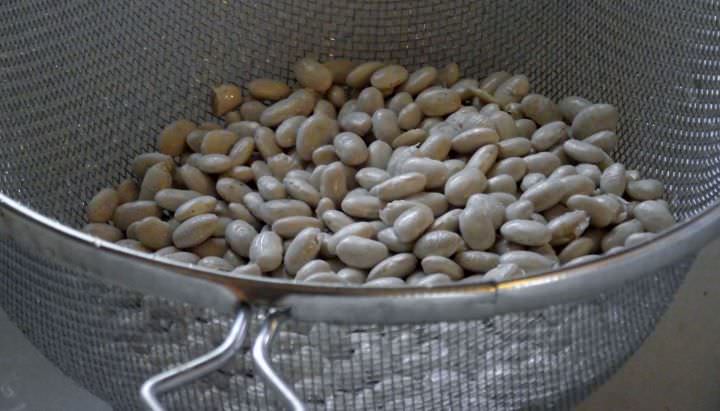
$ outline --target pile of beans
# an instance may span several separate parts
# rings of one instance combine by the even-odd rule
[[[556,103],[544,96],[531,93],[527,76],[499,71],[481,80],[461,77],[456,63],[440,69],[427,66],[410,73],[404,66],[379,62],[354,63],[346,60],[320,62],[306,57],[294,66],[299,89],[273,79],[255,79],[246,85],[248,97],[237,85],[227,84],[214,88],[212,110],[226,125],[178,120],[161,130],[155,152],[138,155],[132,163],[133,178],[99,192],[87,205],[88,222],[83,231],[114,243],[174,260],[241,275],[268,276],[306,282],[374,286],[429,286],[458,282],[497,282],[595,258],[647,240],[676,222],[663,198],[663,184],[613,161],[609,154],[617,143],[618,109],[571,95]]]

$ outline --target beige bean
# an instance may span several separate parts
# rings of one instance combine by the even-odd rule
[[[158,138],[157,145],[159,152],[170,156],[178,156],[182,154],[186,145],[186,139],[189,133],[197,127],[192,121],[181,119],[173,122],[166,126],[161,132]]]
[[[368,158],[368,148],[362,138],[356,134],[351,132],[343,132],[338,134],[334,137],[333,144],[337,155],[344,164],[351,166],[356,166],[365,163]]]
[[[364,112],[372,117],[376,111],[383,109],[384,105],[384,98],[382,92],[374,87],[367,87],[361,91],[357,98],[357,106],[356,111]],[[393,112],[391,113],[395,114],[397,113]]]
[[[195,198],[202,196],[200,193],[190,190],[182,190],[175,188],[168,188],[158,191],[155,195],[155,202],[161,207],[167,210],[175,211],[179,207],[185,203]]]
[[[180,252],[180,250],[173,246],[169,246],[156,250],[154,254],[158,256],[163,256],[174,253],[179,252]]]
[[[555,155],[559,160],[561,165],[570,164],[571,162],[569,157],[565,152],[562,144],[558,144],[550,149],[548,153]],[[603,164],[602,162],[601,165]]]
[[[248,101],[240,105],[240,113],[243,119],[247,121],[260,121],[263,113],[267,107],[267,106],[259,101],[252,100],[254,101]]]
[[[266,100],[275,101],[283,99],[290,95],[291,90],[289,86],[281,81],[269,79],[261,78],[250,81],[247,85],[248,90],[251,96],[259,100]]]
[[[413,146],[424,142],[428,136],[428,132],[422,129],[412,129],[404,132],[395,138],[392,142],[392,147],[397,148],[401,146]]]
[[[619,163],[615,163],[604,170],[600,178],[600,188],[606,193],[621,196],[625,191],[627,183],[626,174],[626,170],[623,164]]]
[[[300,89],[291,94],[288,98],[281,100],[266,108],[262,113],[259,120],[260,123],[268,127],[272,127],[276,126],[288,118],[299,115],[307,116],[313,111],[315,103],[315,97],[311,91],[304,89]]]
[[[631,199],[640,201],[655,200],[659,199],[662,197],[664,190],[663,184],[659,181],[654,179],[643,179],[641,180],[628,180],[626,188],[626,193]]]
[[[640,180],[640,174],[638,170],[627,170],[626,173],[626,177],[628,181],[635,181]]]
[[[341,285],[345,283],[338,275],[333,272],[322,272],[320,273],[316,273],[308,277],[303,281],[306,283],[316,283],[332,285]]]
[[[440,230],[435,231],[429,231],[420,237],[413,247],[413,253],[419,258],[424,258],[430,255],[436,255],[449,257],[456,253],[464,244],[462,237],[455,232]]]
[[[616,226],[602,238],[601,245],[602,252],[606,252],[615,247],[622,246],[631,234],[639,233],[643,231],[643,225],[638,219],[631,219]]]
[[[333,74],[327,67],[311,58],[303,58],[294,65],[294,73],[296,78],[302,87],[308,88],[316,91],[321,94],[328,90],[332,84],[333,80]]]
[[[427,131],[431,130],[434,126],[442,122],[442,118],[438,117],[433,117],[429,118],[424,118],[419,127]]]
[[[515,180],[509,175],[498,175],[488,179],[486,188],[489,193],[499,192],[503,192],[515,195],[517,192],[517,184]]]
[[[379,89],[392,89],[402,84],[408,79],[409,75],[407,69],[399,65],[389,65],[376,70],[371,76],[370,81],[373,86]]]
[[[320,215],[324,223],[331,231],[336,233],[344,227],[354,223],[355,221],[350,217],[344,213],[338,210],[329,210]]]
[[[199,156],[197,161],[193,165],[203,172],[209,174],[220,174],[229,171],[233,166],[233,160],[229,156],[221,154],[208,154]]]
[[[429,231],[445,230],[446,231],[453,231],[457,232],[459,229],[459,216],[463,209],[454,209],[444,213],[437,217],[431,226],[430,225]]]
[[[275,132],[271,129],[267,127],[260,127],[255,131],[254,136],[255,148],[261,155],[266,160],[275,155],[282,153],[281,148],[277,145],[276,140]]]
[[[427,276],[417,282],[416,287],[432,287],[440,285],[444,285],[452,283],[452,279],[448,275],[441,273],[434,273]]]
[[[228,246],[226,240],[223,238],[210,238],[198,245],[193,247],[190,251],[202,258],[210,256],[221,257],[228,251]]]
[[[562,115],[558,106],[550,99],[544,96],[536,94],[529,94],[522,99],[521,104],[521,110],[526,116],[541,126],[553,122],[562,120]]]
[[[320,232],[319,228],[309,227],[299,232],[295,238],[290,243],[285,253],[284,260],[285,269],[290,275],[294,275],[309,262],[316,258],[320,250],[321,243],[318,235]]]
[[[628,236],[625,241],[624,247],[629,248],[649,241],[653,239],[657,236],[655,233],[649,233],[645,232],[643,233],[635,233]]]
[[[434,216],[440,216],[448,210],[449,204],[446,197],[442,193],[436,192],[422,192],[406,197],[406,200],[419,204],[422,204],[430,208]]]
[[[526,272],[538,271],[552,268],[556,263],[555,261],[540,254],[535,252],[520,250],[510,251],[500,256],[500,264],[515,264]]]
[[[401,91],[395,94],[387,103],[386,108],[391,110],[399,115],[399,114],[404,108],[413,103],[413,97],[409,93]]]
[[[417,70],[411,74],[403,85],[400,90],[408,93],[414,96],[434,84],[438,77],[438,70],[434,67],[428,65]]]
[[[467,164],[464,160],[460,159],[449,159],[442,162],[446,167],[448,171],[448,177],[449,177],[459,172],[465,168]]]
[[[387,246],[391,251],[398,253],[408,252],[413,250],[413,243],[408,243],[400,241],[392,227],[388,227],[378,231],[377,240],[381,242]]]
[[[549,179],[534,185],[522,194],[520,198],[525,199],[533,203],[535,211],[543,211],[553,206],[562,200],[562,199],[566,194],[566,189],[560,179]]]
[[[398,118],[394,111],[388,109],[380,108],[372,114],[372,130],[376,138],[389,144],[403,132],[398,125]]]
[[[460,283],[465,284],[497,283],[526,276],[525,272],[516,264],[511,263],[509,264],[502,264],[492,269],[485,274],[469,276],[461,280]]]
[[[501,84],[512,77],[510,73],[503,71],[500,71],[491,73],[484,79],[479,83],[479,88],[489,93],[493,94]]]
[[[179,225],[173,232],[172,237],[172,241],[175,246],[180,249],[193,247],[200,244],[211,237],[217,225],[218,217],[212,214],[202,214],[190,218]]]
[[[132,168],[133,174],[142,180],[149,169],[154,166],[161,163],[166,163],[171,170],[174,166],[173,158],[163,153],[144,153],[135,157],[132,162]]]
[[[153,200],[158,191],[172,187],[172,179],[171,168],[165,161],[154,165],[147,170],[140,187],[139,200]]]
[[[589,178],[594,182],[596,186],[599,186],[601,182],[601,175],[602,173],[598,166],[593,164],[579,164],[575,166],[575,168],[578,174],[587,176]]]
[[[503,108],[505,112],[506,112],[511,115],[511,117],[515,120],[521,119],[524,118],[524,113],[522,112],[521,105],[522,104],[514,102],[508,104]]]
[[[450,63],[438,71],[437,83],[445,87],[449,87],[456,83],[460,76],[460,71],[459,67],[457,63]]]
[[[337,112],[334,105],[329,101],[322,99],[317,101],[313,111],[314,114],[321,114],[333,119],[337,119]]]
[[[376,71],[385,66],[385,63],[373,61],[374,62],[366,62],[357,66],[348,73],[344,83],[353,88],[359,89],[369,84],[372,76]]]
[[[535,123],[531,120],[522,118],[524,119],[519,119],[515,120],[515,124],[517,131],[518,135],[527,138],[531,138],[538,129]]]
[[[515,243],[527,246],[540,246],[550,242],[551,236],[551,230],[543,224],[529,220],[516,220],[507,222],[501,226],[500,231],[501,233],[506,239]]]
[[[499,84],[493,95],[498,104],[502,106],[512,102],[519,102],[528,94],[530,85],[527,77],[523,75],[515,75]]]
[[[422,174],[426,177],[426,188],[432,189],[442,187],[444,186],[448,178],[448,170],[444,163],[440,161],[427,158],[410,158],[398,167],[401,174],[416,172]]]
[[[488,174],[489,177],[494,177],[500,175],[509,175],[516,181],[520,181],[528,171],[528,167],[526,162],[523,158],[517,157],[511,157],[500,160],[492,167]]]
[[[232,84],[222,84],[212,89],[212,111],[215,116],[221,116],[234,109],[242,103],[242,94],[239,86]]]
[[[471,195],[483,192],[487,184],[487,180],[483,174],[478,170],[474,168],[467,168],[450,177],[445,185],[444,190],[445,195],[450,204],[461,207],[465,205]]]
[[[340,109],[337,117],[338,121],[342,121],[344,117],[354,112],[359,112],[359,111],[357,107],[357,99],[351,99],[347,101],[346,101]]]
[[[350,113],[340,118],[339,125],[342,130],[352,132],[360,136],[365,136],[369,132],[372,127],[372,119],[367,113],[358,111]]]
[[[515,121],[512,116],[505,112],[501,111],[498,111],[493,113],[489,116],[489,120],[497,132],[501,140],[512,138],[517,136],[518,132],[515,126]]]
[[[336,232],[332,236],[327,239],[327,249],[332,255],[336,255],[336,248],[340,241],[349,236],[354,236],[368,238],[373,237],[377,232],[372,224],[365,222],[360,222],[356,223],[353,223],[343,227]],[[329,213],[328,211],[323,217]]]
[[[113,224],[121,230],[126,230],[131,224],[144,218],[152,216],[159,217],[161,216],[161,212],[155,201],[147,201],[141,200],[123,204],[117,207],[113,214]]]
[[[481,194],[473,194],[468,200],[466,208],[472,207],[484,210],[487,215],[489,216],[493,226],[496,229],[500,228],[504,221],[506,204],[508,205],[517,200],[515,197],[506,193]],[[502,195],[508,195],[507,199],[501,199]]]
[[[491,270],[498,266],[500,260],[498,255],[490,252],[469,250],[460,252],[455,256],[454,261],[464,270],[477,273],[483,273]]]
[[[499,142],[500,138],[496,131],[492,129],[480,127],[481,128],[472,128],[462,132],[453,137],[451,141],[453,150],[461,154],[466,154],[475,153],[477,149],[490,144],[494,144]]]
[[[318,218],[303,216],[293,216],[289,217],[285,217],[275,221],[272,225],[272,230],[283,238],[293,238],[306,228],[322,228],[322,223]]]
[[[338,271],[337,276],[341,278],[344,282],[353,285],[361,285],[366,282],[367,276],[367,271],[348,267]]]
[[[236,142],[230,150],[229,156],[231,160],[233,167],[245,165],[251,158],[255,148],[255,143],[253,137],[243,137]]]
[[[385,181],[391,177],[385,170],[379,168],[373,167],[366,167],[359,170],[358,171],[355,176],[356,180],[360,186],[368,190],[377,185]]]
[[[568,139],[568,131],[569,127],[561,121],[554,121],[556,122],[551,122],[544,125],[532,133],[531,142],[534,148],[538,151],[542,151],[547,150],[556,145],[562,143]]]
[[[240,121],[232,123],[227,126],[227,130],[231,131],[236,134],[242,137],[246,137],[253,136],[256,129],[260,127],[259,123],[255,121],[248,120],[246,121]]]
[[[600,131],[617,131],[617,127],[619,114],[616,107],[608,104],[592,104],[579,111],[572,121],[572,125],[571,129],[573,138],[582,140]]]
[[[326,97],[331,104],[336,108],[341,108],[347,101],[347,95],[343,87],[337,85],[333,85],[326,94]]]
[[[312,211],[306,203],[298,200],[288,199],[266,201],[261,207],[261,214],[267,224],[271,224],[280,219],[285,217],[296,216],[312,216]],[[246,196],[244,199],[247,206]]]
[[[422,192],[427,181],[425,175],[413,172],[399,175],[391,178],[375,186],[371,190],[371,194],[376,196],[383,201],[390,201],[400,199],[419,192]]]
[[[556,178],[561,178],[569,176],[574,176],[578,175],[577,171],[575,166],[565,164],[559,167],[552,172],[548,177],[549,179]],[[589,180],[594,184],[595,185],[592,179]]]
[[[232,222],[232,218],[224,216],[218,218],[218,223],[217,223],[215,231],[213,233],[213,237],[224,238],[225,234],[225,231],[228,225]]]
[[[533,203],[526,199],[522,199],[516,201],[506,207],[505,212],[505,217],[507,221],[516,220],[529,220],[533,214],[534,208]]]
[[[591,135],[583,140],[583,141],[591,144],[601,149],[609,154],[614,149],[617,144],[619,139],[616,133],[612,131],[601,131]]]
[[[156,250],[168,246],[172,243],[172,230],[169,224],[154,216],[152,217],[147,217],[134,223],[137,239],[144,246],[152,250]]]
[[[351,197],[347,196],[342,200],[341,207],[344,212],[350,216],[358,218],[369,219],[375,219],[379,217],[379,212],[384,204],[376,197],[368,195],[356,195]]]
[[[333,201],[331,199],[327,198],[321,198],[318,202],[316,207],[315,210],[315,215],[319,218],[321,218],[324,213],[328,211],[335,210],[335,205]]]
[[[644,201],[636,205],[632,211],[635,218],[641,222],[645,230],[654,233],[662,231],[674,225],[676,221],[672,214],[665,203],[661,201],[648,200],[650,201]]]
[[[145,253],[151,253],[151,250],[142,245],[139,241],[132,239],[123,239],[114,243],[121,247]]]
[[[389,254],[387,248],[383,243],[358,236],[351,235],[342,239],[336,246],[336,252],[340,260],[349,266],[357,268],[370,268],[387,258]]]
[[[535,185],[545,180],[546,180],[546,176],[540,173],[527,173],[523,178],[520,184],[520,188],[523,192],[528,190]]]
[[[227,154],[233,146],[239,140],[240,136],[232,131],[226,130],[213,130],[206,133],[201,143],[199,152],[203,154]]]
[[[607,154],[599,148],[586,142],[572,139],[573,140],[568,140],[563,143],[563,147],[564,151],[569,157],[578,162],[597,164],[602,162],[606,158]]]
[[[447,158],[452,146],[452,137],[445,134],[431,134],[421,145],[418,150],[418,155],[436,160],[444,160]]]
[[[593,227],[606,227],[612,222],[620,208],[620,204],[608,197],[603,196],[593,197],[586,195],[573,195],[566,202],[569,208],[575,210],[582,210],[590,217],[590,221]]]
[[[585,108],[593,104],[588,100],[584,98],[576,96],[570,96],[566,97],[559,101],[558,107],[563,117],[568,123],[572,123],[577,114]]]
[[[101,223],[89,223],[83,227],[82,231],[86,233],[99,238],[106,241],[111,242],[115,242],[119,241],[123,238],[123,234],[121,230],[109,224]]]
[[[423,118],[423,114],[420,106],[413,102],[405,106],[398,114],[398,124],[401,129],[406,130],[410,130],[415,128],[419,126]]]
[[[264,176],[257,180],[258,191],[261,195],[266,201],[283,199],[287,197],[287,195],[283,184],[279,180],[272,176]]]
[[[487,175],[494,166],[499,153],[499,149],[495,144],[484,146],[477,150],[467,162],[467,168],[473,168],[477,169],[486,175]]]
[[[551,245],[555,246],[568,244],[581,236],[589,226],[590,218],[586,212],[581,210],[571,211],[563,214],[550,220],[547,226],[552,234],[552,239],[550,242]]]
[[[273,176],[281,181],[291,170],[299,170],[301,166],[299,161],[296,157],[288,155],[284,153],[280,153],[269,158],[267,162],[269,168]]]
[[[320,260],[311,260],[303,265],[297,272],[295,275],[295,280],[299,282],[304,281],[308,278],[314,274],[326,272],[333,272],[331,267],[326,261]]]
[[[109,188],[104,188],[97,193],[89,202],[87,208],[87,218],[90,223],[103,223],[111,220],[116,209],[119,203],[119,198],[118,193],[116,190]]]
[[[225,271],[232,271],[234,267],[229,263],[221,257],[213,256],[208,256],[201,259],[196,263],[198,266],[214,270]]]
[[[531,144],[529,139],[522,137],[514,137],[500,141],[497,145],[499,149],[499,158],[520,157],[525,156],[531,152],[532,148]]]
[[[262,272],[257,264],[253,263],[238,266],[232,270],[230,274],[233,276],[262,276]]]
[[[367,277],[367,281],[372,281],[377,279],[390,277],[401,278],[405,278],[413,272],[417,266],[417,259],[413,254],[407,253],[399,253],[401,254],[396,254],[379,262],[369,273]]]
[[[424,231],[430,227],[435,219],[431,209],[424,205],[416,205],[399,215],[393,222],[393,228],[398,239],[402,242],[410,243],[422,235]]]
[[[406,211],[411,209],[417,205],[417,203],[406,200],[396,200],[388,203],[380,210],[379,217],[384,223],[388,225],[392,225],[399,216]]]
[[[464,78],[457,81],[450,89],[457,92],[460,96],[463,101],[473,98],[476,94],[472,91],[478,88],[479,83],[476,79],[468,78]]]
[[[345,169],[341,162],[336,162],[327,166],[321,174],[320,188],[320,192],[323,197],[327,197],[333,200],[337,204],[339,204],[347,193],[348,189],[347,185]]]
[[[562,163],[558,156],[552,153],[546,152],[542,152],[528,155],[523,158],[527,166],[527,173],[540,173],[546,176],[548,176],[556,169],[562,165]]]
[[[286,177],[284,180],[284,186],[288,195],[293,198],[304,202],[313,207],[317,206],[321,198],[319,191],[308,182],[299,178],[290,178]]]
[[[594,193],[596,187],[594,182],[588,177],[581,175],[567,175],[558,179],[565,188],[565,194],[562,199],[562,201],[566,201],[571,195],[580,194],[590,195]]]
[[[307,118],[303,116],[293,116],[286,119],[280,123],[275,132],[275,139],[277,145],[283,148],[289,148],[295,146],[298,130]]]
[[[217,198],[210,196],[197,196],[181,204],[175,211],[174,218],[181,222],[198,215],[212,213],[217,204]]]
[[[118,197],[118,205],[133,201],[136,201],[139,195],[139,188],[135,182],[131,179],[126,179],[119,184],[116,189]]]
[[[549,221],[566,213],[571,210],[562,203],[558,203],[552,207],[542,212],[541,215],[548,221]]]
[[[220,178],[216,184],[216,188],[217,192],[222,199],[230,203],[238,203],[242,202],[245,195],[252,191],[247,185],[237,180],[230,178]]]
[[[364,283],[362,287],[390,288],[393,287],[402,287],[407,284],[401,279],[394,277],[383,277],[385,278],[380,278]]]
[[[332,145],[323,145],[313,150],[312,157],[311,161],[316,165],[326,165],[340,160],[337,154],[335,147]]]
[[[471,250],[485,251],[490,248],[495,241],[495,229],[492,221],[488,214],[485,210],[478,207],[467,206],[459,217],[459,227],[462,238]]]
[[[339,127],[337,121],[321,114],[314,114],[306,119],[297,131],[296,147],[298,156],[305,161],[311,160],[313,152],[318,147],[331,143],[333,138],[339,131]]]
[[[381,169],[386,170],[390,159],[393,152],[392,148],[389,144],[382,141],[376,140],[371,143],[368,147],[368,157],[367,166]]]
[[[282,264],[283,254],[282,240],[278,235],[271,231],[267,231],[257,234],[252,241],[249,250],[249,255],[250,261],[258,265],[263,272],[268,272],[276,269]]]
[[[336,59],[332,60],[329,60],[323,63],[322,64],[331,72],[334,85],[335,84],[344,85],[347,77],[350,72],[355,68],[355,63],[349,60],[345,59]]]
[[[462,279],[464,275],[463,269],[454,261],[446,257],[438,256],[428,256],[422,259],[421,264],[423,271],[427,274],[441,273],[447,275],[451,279],[456,281]]]
[[[459,93],[448,89],[440,88],[438,89],[428,89],[420,93],[416,98],[415,103],[418,104],[424,115],[429,117],[436,116],[443,116],[452,113],[461,107],[461,99]]]
[[[594,252],[597,247],[593,239],[586,237],[579,237],[567,244],[558,255],[559,261],[564,264],[570,261]]]
[[[198,193],[208,195],[215,195],[215,183],[212,178],[211,178],[195,167],[186,164],[178,169],[178,173],[187,188]]]

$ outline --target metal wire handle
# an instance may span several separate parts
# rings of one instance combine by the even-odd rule
[[[149,411],[166,411],[159,400],[159,396],[205,376],[219,369],[225,365],[240,351],[247,332],[251,310],[248,305],[241,305],[238,311],[229,333],[221,345],[208,353],[150,378],[142,386],[140,392],[142,400]],[[253,361],[260,374],[292,411],[306,411],[305,406],[294,392],[272,368],[269,355],[269,348],[280,325],[287,317],[286,311],[271,310],[262,325],[253,345],[252,352]]]
[[[153,411],[165,411],[159,400],[159,395],[178,388],[185,384],[196,380],[220,368],[229,362],[238,352],[247,333],[251,309],[246,305],[240,305],[237,314],[228,335],[221,345],[208,353],[176,367],[156,375],[147,380],[142,386],[140,392],[141,398],[148,410]]]

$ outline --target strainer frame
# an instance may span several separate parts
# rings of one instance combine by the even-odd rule
[[[211,269],[161,259],[95,238],[42,215],[0,193],[0,230],[25,247],[80,268],[103,280],[139,291],[186,303],[212,308],[223,313],[235,313],[241,303],[286,310],[289,316],[298,320],[330,322],[342,324],[363,323],[397,324],[479,319],[499,314],[537,309],[554,304],[578,301],[608,290],[693,254],[714,237],[720,229],[720,204],[716,203],[694,216],[660,234],[651,241],[587,263],[557,269],[529,277],[497,283],[481,284],[447,285],[430,288],[417,287],[383,288],[296,284],[280,279],[238,276]]]

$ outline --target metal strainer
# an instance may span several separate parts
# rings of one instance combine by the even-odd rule
[[[216,367],[221,369],[159,399],[169,409],[273,409],[287,405],[317,409],[527,409],[571,407],[611,374],[651,332],[690,265],[693,255],[720,227],[720,6],[718,0],[637,2],[612,0],[587,2],[541,1],[512,3],[484,0],[264,1],[260,2],[190,1],[5,0],[0,6],[0,187],[0,226],[5,235],[0,243],[0,304],[43,353],[66,373],[119,410],[140,408],[139,386],[151,375],[224,345],[194,363],[151,380],[143,392],[147,401]],[[129,159],[151,148],[162,126],[178,118],[208,119],[207,90],[225,80],[242,84],[256,77],[290,79],[291,64],[306,55],[396,61],[411,68],[457,61],[465,75],[479,77],[497,68],[528,74],[534,90],[554,98],[574,94],[615,104],[621,112],[620,145],[614,158],[666,183],[668,200],[681,224],[649,243],[591,263],[525,279],[493,285],[448,286],[431,289],[370,289],[299,285],[271,279],[232,279],[220,273],[159,260],[97,240],[72,229],[82,226],[85,203],[97,190],[129,175]]]

